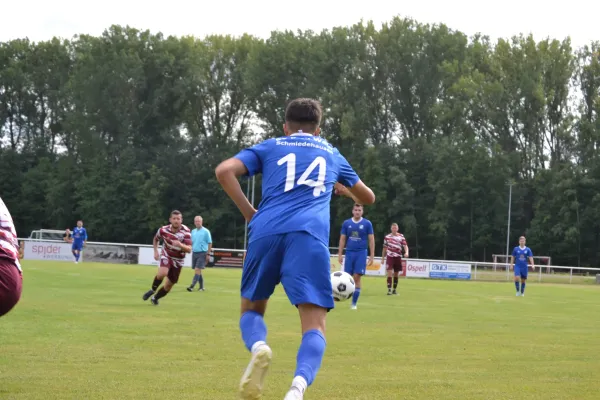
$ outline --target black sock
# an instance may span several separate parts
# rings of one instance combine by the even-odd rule
[[[152,290],[155,291],[156,291],[158,287],[161,283],[164,280],[162,279],[163,278],[159,279],[155,276],[152,286]]]
[[[387,286],[388,290],[391,289],[392,283],[392,279],[391,277],[387,277]]]
[[[168,293],[169,292],[165,290],[164,287],[160,287],[162,288],[156,293],[155,298],[157,300],[167,295]]]
[[[198,277],[199,285],[201,289],[204,288],[203,281],[203,275],[197,275]]]
[[[398,283],[398,277],[394,277],[393,280],[393,289],[396,290]]]

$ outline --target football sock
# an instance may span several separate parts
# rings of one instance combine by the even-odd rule
[[[399,279],[398,277],[394,277],[393,280],[393,288],[395,291],[398,285],[398,279]]]
[[[198,280],[198,275],[195,274],[193,277],[191,286],[189,287],[193,288]]]
[[[76,261],[79,261],[80,255],[80,254],[78,251],[75,255]]]
[[[525,290],[525,286],[526,284],[527,283],[523,282],[521,284],[521,293],[523,294]]]
[[[167,295],[168,293],[169,292],[165,290],[164,287],[160,287],[162,288],[156,293],[155,298],[157,300]]]
[[[240,318],[239,326],[241,331],[242,338],[248,350],[252,352],[254,343],[260,342],[265,343],[267,335],[267,328],[262,315],[254,311],[246,311]]]
[[[155,276],[152,286],[152,291],[156,291],[158,287],[161,283],[163,279],[159,279],[159,278]]]
[[[520,282],[516,281],[515,282],[516,291],[519,292],[520,290],[519,283]]]
[[[203,275],[197,275],[200,288],[204,288],[203,279]]]
[[[387,277],[387,288],[390,289],[391,289],[392,283],[392,279],[391,277]]]
[[[310,386],[314,380],[321,365],[326,346],[326,341],[324,336],[319,330],[313,329],[304,333],[301,344],[298,351],[297,358],[297,365],[295,373],[295,377],[302,377],[306,382],[307,386]],[[296,385],[299,389],[303,389],[297,385]]]
[[[360,295],[361,290],[360,288],[356,288],[353,294],[352,304],[355,305],[357,304],[358,299]]]

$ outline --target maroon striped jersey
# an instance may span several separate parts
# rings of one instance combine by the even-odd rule
[[[407,244],[405,237],[401,234],[394,235],[389,234],[384,237],[384,245],[387,249],[386,254],[390,257],[402,257],[404,254],[404,248]]]
[[[19,247],[16,230],[10,213],[2,199],[0,197],[0,258],[10,259],[21,272],[21,268],[19,260]]]
[[[163,241],[161,255],[176,261],[183,261],[185,257],[186,253],[179,247],[174,246],[172,243],[177,240],[185,245],[192,245],[190,228],[182,224],[180,228],[177,232],[174,232],[170,224],[159,228],[155,236],[157,238]]]

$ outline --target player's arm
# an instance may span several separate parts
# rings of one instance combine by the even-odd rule
[[[208,247],[206,257],[206,263],[208,263],[209,259],[212,249],[213,246],[212,241],[212,237],[209,231],[208,233]]]
[[[535,265],[532,252],[529,248],[528,251],[528,256],[529,262],[531,266],[532,270],[535,270]]]
[[[338,260],[342,265],[343,257],[343,252],[345,248],[346,244],[347,236],[345,233],[346,229],[346,224],[344,223],[342,227],[342,231],[340,237],[338,251]]]
[[[248,170],[242,161],[236,158],[229,158],[218,165],[215,171],[217,179],[225,191],[236,205],[246,220],[246,221],[250,221],[256,212],[256,211],[244,194],[239,183],[238,178],[248,173]]]
[[[86,245],[88,238],[87,232],[86,228],[83,229],[84,239],[83,237],[84,242],[84,246]]]
[[[404,241],[403,246],[405,250],[404,253],[404,258],[408,258],[409,256],[409,249],[408,245],[406,241]]]
[[[509,270],[512,270],[513,269],[514,261],[514,255],[511,255],[510,258],[510,265]]]
[[[368,235],[369,245],[370,251],[370,255],[368,265],[370,265],[374,262],[375,250],[375,238],[373,233],[372,233]]]
[[[384,240],[382,252],[382,264],[385,263],[387,252],[387,242],[388,241]]]
[[[334,187],[336,194],[345,196],[350,198],[356,203],[363,205],[369,205],[375,203],[375,196],[372,190],[367,186],[360,180],[356,184],[351,187],[347,187],[338,182]]]
[[[160,229],[159,229],[154,237],[153,241],[154,255],[155,260],[157,260],[158,262],[159,257],[158,244],[159,246],[160,238]]]
[[[184,238],[183,242],[180,242],[177,244],[181,249],[183,251],[186,253],[191,253],[192,249],[191,235],[190,234],[186,234]]]

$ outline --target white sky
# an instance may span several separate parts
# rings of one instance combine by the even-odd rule
[[[469,0],[365,0],[359,1],[325,0],[306,2],[263,0],[246,1],[242,0],[170,0],[165,2],[130,0],[77,1],[73,0],[1,0],[0,41],[27,37],[34,41],[46,40],[55,36],[66,38],[82,33],[98,35],[112,24],[127,25],[140,29],[148,29],[155,33],[159,31],[166,35],[192,35],[200,37],[213,33],[238,35],[248,33],[265,38],[274,30],[297,29],[318,31],[335,26],[351,25],[361,20],[373,20],[377,26],[396,15],[413,18],[422,23],[443,23],[470,36],[479,31],[493,38],[506,37],[521,33],[533,33],[536,40],[548,37],[560,39],[570,36],[575,48],[600,39],[600,29],[597,22],[600,9],[600,1],[594,0],[497,0],[492,2]]]

